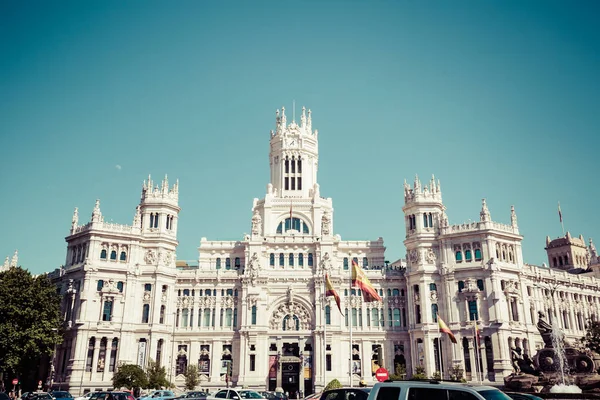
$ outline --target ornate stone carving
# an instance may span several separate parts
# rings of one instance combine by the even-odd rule
[[[414,249],[409,251],[409,257],[411,264],[417,264],[420,260],[421,254],[420,256],[420,252],[418,249]]]
[[[433,303],[436,303],[438,299],[438,297],[437,290],[434,290],[430,292],[430,298]]]
[[[331,263],[330,257],[328,252],[326,252],[323,256],[319,265],[320,265],[321,269],[326,272],[330,270],[332,266]]]
[[[449,275],[453,273],[454,271],[454,267],[453,265],[443,264],[442,263],[441,270],[442,275]]]
[[[256,209],[252,218],[252,234],[255,235],[261,235],[262,229],[262,219],[258,211]]]
[[[270,328],[274,330],[280,330],[284,328],[283,324],[285,317],[290,317],[285,320],[295,322],[294,317],[298,317],[299,327],[300,330],[309,330],[311,327],[310,313],[301,305],[297,303],[283,303],[273,313],[270,319]]]
[[[330,235],[331,233],[331,218],[329,213],[325,212],[322,217],[322,225],[321,232],[322,230],[322,235]]]
[[[157,256],[155,251],[150,249],[148,250],[147,250],[144,257],[144,261],[149,265],[155,265],[157,261]]]
[[[432,248],[428,248],[427,254],[426,257],[427,262],[431,264],[434,264],[436,260],[436,256]]]
[[[256,285],[256,281],[258,277],[260,268],[260,261],[258,256],[256,252],[252,255],[252,256],[249,262],[248,267],[248,273],[250,277],[252,287]]]
[[[166,266],[168,266],[172,265],[173,261],[173,252],[168,250],[166,251],[159,251],[159,258],[160,262]]]
[[[151,296],[150,292],[146,291],[145,291],[143,296],[143,300],[146,301],[150,301],[151,297]]]

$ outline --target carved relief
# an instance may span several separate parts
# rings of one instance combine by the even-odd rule
[[[259,210],[256,210],[252,218],[252,234],[255,235],[261,235],[262,229],[262,219],[258,211]]]
[[[437,290],[434,290],[430,292],[430,298],[433,303],[437,303],[438,297]]]
[[[409,251],[409,257],[411,264],[417,264],[420,260],[420,253],[418,249],[414,249]]]
[[[436,260],[436,256],[432,248],[429,248],[427,252],[426,259],[428,263],[433,264],[434,264]]]
[[[147,250],[144,257],[144,261],[149,265],[155,265],[157,261],[157,256],[155,251],[153,250]]]
[[[322,217],[322,227],[321,232],[322,230],[322,235],[330,235],[331,233],[331,220],[330,216],[328,212],[327,213],[326,211]]]
[[[284,318],[287,324],[296,322],[294,317],[297,317],[300,330],[309,330],[311,327],[310,313],[301,305],[296,303],[286,303],[280,305],[273,313],[270,319],[270,328],[274,330],[282,330],[284,327]],[[296,326],[291,326],[294,331]]]
[[[251,280],[251,285],[254,286],[256,285],[256,281],[258,277],[260,268],[260,261],[258,256],[256,252],[255,252],[251,258],[249,262],[248,268],[248,272]]]
[[[327,251],[323,256],[319,265],[323,271],[328,271],[330,270],[332,266],[329,254]]]

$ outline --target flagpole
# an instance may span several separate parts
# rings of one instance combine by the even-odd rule
[[[479,372],[479,368],[478,363],[479,365],[479,359],[477,341],[476,321],[473,321],[474,335],[475,356],[475,361],[476,377],[477,381],[479,384],[481,383],[480,378]]]
[[[324,324],[323,331],[324,335],[323,342],[324,340],[323,349],[323,353],[324,357],[323,362],[323,389],[327,385],[326,378],[326,371],[327,357],[326,359],[327,351],[327,343],[326,330],[327,322],[326,318],[327,296],[326,298],[327,290],[327,283],[325,277],[324,284],[324,292],[323,296],[324,302],[323,310],[324,314]],[[326,276],[327,278],[327,273]]]
[[[353,332],[352,328],[353,322],[353,311],[351,301],[350,303],[349,314],[348,318],[349,322],[350,348],[349,375],[350,381],[349,385],[351,389],[353,386],[352,378],[353,356]],[[353,275],[354,265],[350,269],[350,299],[352,299],[352,279]]]
[[[441,349],[441,343],[442,333],[439,326],[439,312],[437,312],[436,315],[436,319],[438,323],[438,355],[440,371],[440,377],[442,381],[444,377],[443,374],[442,360]]]

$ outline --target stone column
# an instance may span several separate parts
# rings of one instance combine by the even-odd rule
[[[361,345],[362,349],[361,359],[362,363],[361,370],[361,377],[365,379],[366,381],[370,381],[372,377],[371,366],[372,346],[372,342],[370,341],[363,340]]]
[[[222,349],[222,341],[218,340],[214,340],[211,345],[211,361],[210,382],[220,382],[221,361]]]
[[[479,348],[479,353],[481,357],[481,364],[480,369],[482,372],[484,381],[485,380],[489,380],[487,370],[488,370],[487,363],[487,355],[485,349],[485,342],[484,337],[482,334],[481,337]]]
[[[282,341],[281,337],[278,337],[276,342],[277,348],[277,352],[278,356],[277,361],[277,371],[276,388],[281,388],[282,386],[282,375],[281,371],[282,365],[281,361],[282,351]]]
[[[300,357],[299,376],[299,390],[303,393],[305,392],[304,381],[304,372],[303,357]],[[302,337],[300,339],[299,337],[299,342],[300,352],[303,353],[305,346],[306,338]]]

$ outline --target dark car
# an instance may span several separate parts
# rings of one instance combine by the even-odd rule
[[[543,399],[539,397],[532,394],[526,393],[516,393],[506,392],[505,394],[509,396],[511,399],[516,400],[543,400]]]
[[[101,392],[97,392],[93,394],[90,398],[90,400],[135,400],[134,396],[130,392],[116,391],[103,391]]]
[[[364,388],[361,387],[357,388],[343,388],[328,390],[322,393],[320,400],[367,400],[371,388]]]
[[[27,400],[54,400],[54,398],[51,394],[44,392],[32,392],[28,394]]]
[[[58,400],[58,399],[62,399],[66,400],[73,399],[73,397],[69,392],[65,391],[52,391],[50,393],[52,397]]]
[[[176,399],[201,399],[199,400],[205,399],[208,395],[208,393],[201,391],[192,391],[183,394],[177,397]]]

